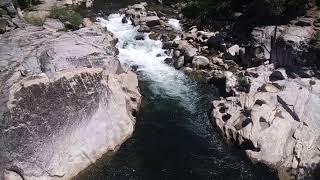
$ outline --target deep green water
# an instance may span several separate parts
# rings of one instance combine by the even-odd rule
[[[119,150],[111,160],[103,162],[89,171],[80,179],[97,180],[199,180],[254,180],[268,180],[277,179],[276,173],[272,172],[268,169],[257,165],[253,165],[246,157],[242,150],[236,147],[225,144],[221,136],[211,127],[207,113],[209,108],[209,101],[213,99],[216,93],[213,88],[201,83],[189,79],[190,86],[197,95],[191,98],[192,106],[198,107],[191,111],[178,99],[154,94],[150,87],[154,83],[147,80],[140,80],[140,84],[141,92],[144,96],[142,107],[137,119],[137,123],[135,131],[132,137],[127,142],[123,144]]]

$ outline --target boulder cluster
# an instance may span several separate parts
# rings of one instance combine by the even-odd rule
[[[139,33],[136,37],[137,40],[143,40],[144,38],[143,32],[144,33],[149,33],[149,38],[155,40],[168,41],[172,40],[176,38],[176,33],[173,27],[168,23],[168,19],[165,14],[160,11],[158,12],[154,11],[150,11],[146,9],[147,3],[143,2],[139,4],[135,4],[124,9],[120,9],[120,13],[125,14],[125,18],[124,16],[121,23],[128,23],[129,21],[135,26],[139,26],[138,31],[140,34]]]

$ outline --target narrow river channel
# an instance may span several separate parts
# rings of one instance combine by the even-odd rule
[[[135,40],[135,36],[138,34],[137,29],[129,23],[121,23],[122,16],[118,14],[113,14],[106,18],[98,18],[99,22],[115,35],[119,40],[117,46],[119,50],[119,58],[122,64],[138,66],[137,72],[139,79],[139,86],[144,97],[141,109],[138,115],[134,134],[109,161],[101,162],[84,175],[83,179],[102,180],[204,180],[212,180],[223,179],[227,180],[240,179],[252,179],[267,180],[276,179],[275,173],[263,167],[251,163],[245,156],[241,150],[226,144],[221,136],[211,127],[207,113],[209,109],[209,103],[218,95],[215,88],[200,82],[171,67],[163,62],[166,57],[160,41],[150,40],[145,33],[145,40]]]

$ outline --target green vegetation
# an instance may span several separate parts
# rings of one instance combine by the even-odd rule
[[[305,12],[305,8],[309,0],[190,0],[179,0],[183,1],[187,4],[183,11],[185,16],[191,19],[195,19],[197,23],[202,24],[211,24],[218,21],[224,24],[229,24],[239,20],[239,13],[241,13],[243,18],[240,20],[248,22],[246,23],[253,26],[260,25],[280,24],[289,21],[297,16],[301,15]],[[165,0],[166,3],[172,2],[176,2],[178,0]]]
[[[316,81],[312,80],[310,80],[309,83],[310,86],[314,86],[316,83]]]
[[[29,15],[31,16],[27,16],[23,19],[27,20],[25,21],[33,25],[38,26],[42,26],[44,22],[45,21],[41,18],[37,16],[33,16]]]
[[[69,25],[65,27],[68,29],[72,29],[73,30],[78,29],[80,25],[82,22],[82,18],[80,14],[70,9],[68,9],[65,7],[53,7],[50,12],[50,15],[48,15],[52,18],[58,19],[65,24]]]
[[[0,17],[7,14],[7,13],[4,9],[0,8]]]
[[[238,78],[238,90],[241,91],[248,93],[249,92],[251,87],[251,83],[249,79],[247,78],[249,77],[243,76],[242,76]]]
[[[26,9],[31,7],[33,1],[31,0],[13,0],[13,3],[15,7],[20,7],[22,9]]]
[[[314,36],[314,38],[317,42],[318,41],[320,40],[320,31],[317,31]]]

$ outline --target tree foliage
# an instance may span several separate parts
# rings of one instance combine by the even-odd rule
[[[187,17],[201,19],[201,21],[221,20],[221,22],[232,21],[237,20],[235,16],[234,16],[237,11],[243,14],[243,16],[252,21],[252,24],[266,22],[266,24],[271,24],[276,22],[280,19],[280,22],[288,21],[298,15],[302,15],[305,10],[305,7],[309,0],[195,0],[189,1],[181,0],[186,2],[188,6],[184,9],[184,13]]]
[[[30,8],[33,2],[32,0],[13,0],[13,3],[15,7],[20,7],[21,9],[25,9]]]

